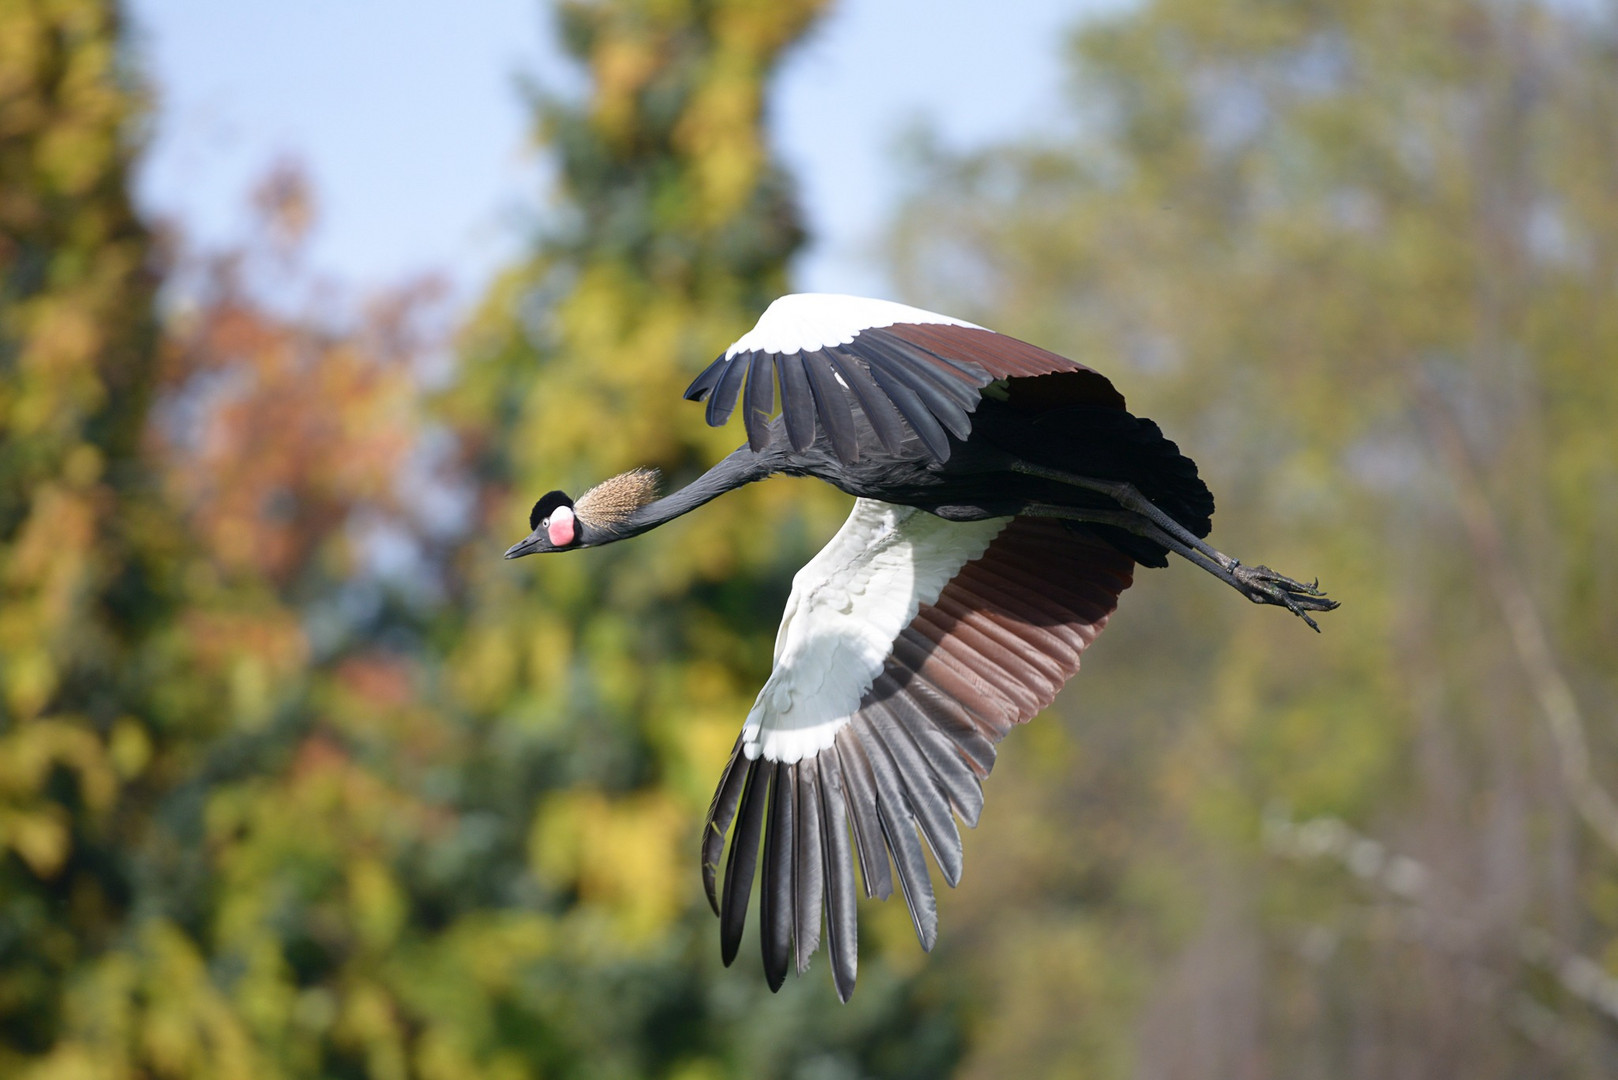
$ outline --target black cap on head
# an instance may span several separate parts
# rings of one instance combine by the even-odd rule
[[[558,506],[566,506],[570,509],[574,508],[573,500],[561,491],[557,490],[546,494],[535,504],[531,512],[529,522],[531,530],[538,529],[541,522],[550,516]]]

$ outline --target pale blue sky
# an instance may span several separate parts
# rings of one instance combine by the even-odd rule
[[[579,74],[560,59],[550,39],[548,10],[535,0],[288,0],[254,4],[208,0],[130,0],[137,36],[160,97],[154,136],[137,188],[143,207],[175,218],[204,243],[222,244],[240,231],[251,181],[281,156],[301,159],[315,183],[322,210],[312,253],[316,268],[363,292],[426,271],[444,272],[466,299],[523,245],[524,229],[542,213],[543,162],[525,146],[527,114],[517,89],[520,73],[553,87],[577,87]],[[798,177],[814,244],[795,269],[798,288],[883,294],[887,291],[874,251],[881,225],[899,190],[893,151],[898,132],[924,118],[954,146],[970,146],[1050,126],[1058,112],[1066,31],[1085,13],[1118,9],[1125,0],[842,0],[790,57],[771,95],[776,147]]]

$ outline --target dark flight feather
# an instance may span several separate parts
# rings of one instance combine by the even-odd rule
[[[749,359],[746,395],[747,406],[744,418],[744,425],[748,435],[750,448],[756,453],[766,448],[770,440],[769,420],[775,404],[774,365],[770,355],[762,352],[753,352]]]
[[[724,889],[720,915],[721,923],[721,953],[724,964],[728,967],[736,957],[745,923],[750,891],[759,854],[759,845],[767,803],[766,792],[770,773],[761,767],[771,764],[758,759],[748,761],[745,788],[741,801],[724,878]]]
[[[861,711],[861,719],[866,720],[865,731],[881,743],[887,755],[892,761],[908,807],[930,848],[948,884],[953,887],[959,883],[963,862],[961,838],[953,817],[947,793],[911,737],[886,705],[874,703]]]
[[[684,400],[701,402],[713,391],[729,364],[729,358],[722,353],[696,377],[684,392]]]
[[[816,758],[808,757],[794,766],[796,804],[794,816],[792,914],[795,967],[800,975],[808,970],[811,956],[819,945],[824,885],[823,848],[819,771]]]
[[[880,443],[887,452],[897,454],[901,452],[904,436],[901,417],[891,400],[874,381],[866,366],[850,356],[833,351],[826,354],[829,361],[848,385],[849,391],[858,402]]]
[[[823,352],[804,354],[804,366],[807,373],[818,413],[837,457],[845,464],[851,464],[859,460],[857,437],[848,394],[837,381],[831,366]]]
[[[933,715],[929,715],[913,695],[927,685],[918,676],[901,670],[890,660],[888,669],[872,688],[926,759],[928,765],[954,810],[970,826],[975,825],[982,807],[982,789],[979,777],[954,734],[959,731],[976,742],[982,738],[970,725],[962,727],[940,707],[943,703],[936,694],[926,700],[933,708]],[[908,685],[901,686],[895,677],[907,677]],[[991,762],[994,754],[992,746],[987,746]]]
[[[775,362],[780,381],[783,418],[790,445],[795,453],[802,453],[813,444],[816,433],[815,404],[801,353],[776,354]]]
[[[709,807],[704,826],[702,849],[702,877],[707,898],[716,916],[721,913],[716,886],[717,872],[727,833],[733,819],[745,782],[748,770],[743,752],[743,737],[739,734]]]
[[[845,795],[866,896],[886,899],[892,894],[892,879],[883,839],[874,777],[864,749],[849,727],[845,727],[835,735],[834,747],[839,760]]]
[[[862,355],[869,359],[873,354],[888,364],[906,381],[919,388],[924,383],[935,392],[947,398],[959,407],[963,416],[975,408],[981,396],[978,387],[960,377],[958,373],[936,365],[925,351],[882,330],[864,331],[856,341]]]
[[[946,355],[922,343],[902,336],[898,327],[874,328],[863,332],[879,340],[912,351],[914,358],[931,365],[948,379],[964,383],[980,390],[995,380],[981,364],[967,359]]]
[[[707,402],[706,419],[710,426],[722,426],[730,417],[735,407],[747,368],[746,354],[738,354],[728,360]]]
[[[936,460],[943,461],[948,459],[950,451],[948,438],[943,429],[916,392],[897,378],[882,365],[871,364],[871,374]]]
[[[794,878],[794,814],[796,798],[793,788],[793,767],[778,762],[770,770],[770,789],[763,848],[763,872],[760,894],[760,935],[766,980],[772,992],[778,991],[786,976],[791,948]]]
[[[866,355],[873,373],[886,389],[896,384],[902,386],[917,398],[932,420],[946,428],[959,439],[963,439],[970,433],[971,425],[968,412],[941,390],[937,384],[910,366],[882,355],[875,350],[868,350]]]
[[[857,969],[857,909],[853,867],[855,859],[849,848],[849,824],[847,818],[847,801],[841,777],[839,754],[835,746],[816,756],[820,783],[822,860],[825,875],[826,935],[834,982],[840,1000],[846,1002],[853,992]]]
[[[920,943],[924,951],[930,951],[937,937],[937,907],[912,808],[892,758],[867,724],[852,724],[844,730],[855,730],[874,778],[877,796],[876,805],[883,839],[892,855],[894,868]]]

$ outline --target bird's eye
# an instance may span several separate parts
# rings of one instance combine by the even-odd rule
[[[546,516],[540,523],[540,528],[548,528],[550,523],[550,518]]]

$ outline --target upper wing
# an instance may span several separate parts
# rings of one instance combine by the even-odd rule
[[[886,301],[822,294],[793,294],[772,302],[752,331],[742,337],[693,381],[684,394],[688,400],[707,400],[707,422],[715,427],[726,422],[745,393],[744,419],[752,449],[761,451],[770,441],[768,420],[775,407],[777,380],[786,437],[794,451],[803,452],[823,429],[839,459],[848,464],[859,459],[852,410],[862,410],[887,452],[898,453],[907,424],[937,461],[948,460],[950,434],[964,441],[983,388],[996,380],[1056,373],[1080,374],[1090,402],[1122,408],[1124,401],[1107,379],[1085,366],[1035,346],[950,317]]]
[[[709,809],[702,854],[705,887],[721,923],[722,955],[728,965],[739,945],[762,839],[761,931],[767,980],[778,989],[792,954],[801,973],[820,942],[823,909],[835,984],[844,1001],[853,991],[857,950],[853,863],[857,857],[866,894],[886,898],[894,887],[889,854],[924,949],[937,938],[936,905],[917,829],[952,887],[961,875],[961,842],[951,812],[974,826],[982,804],[980,781],[990,772],[999,738],[1052,702],[1132,581],[1133,561],[1105,542],[1045,519],[996,519],[949,543],[944,538],[965,527],[923,514],[894,520],[891,540],[918,548],[933,567],[916,575],[905,604],[844,586],[891,553],[895,544],[874,543],[860,556],[859,537],[878,538],[869,523],[893,507],[862,500],[839,536],[797,576],[777,647],[777,664],[734,749]],[[817,650],[814,641],[847,633],[840,619],[863,616],[889,629],[879,657],[857,633],[847,649]],[[717,877],[727,831],[733,833],[720,896]],[[795,726],[794,710],[813,706],[805,724]],[[825,631],[805,632],[800,625],[824,621]]]

